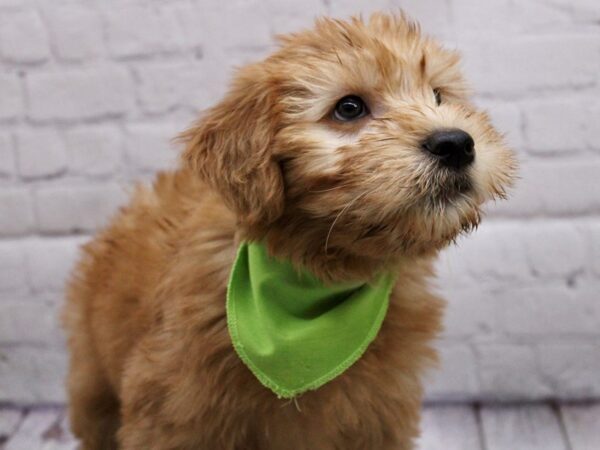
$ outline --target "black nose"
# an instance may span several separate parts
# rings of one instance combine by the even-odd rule
[[[468,166],[474,161],[475,157],[474,141],[470,135],[464,131],[459,129],[447,129],[433,132],[422,144],[423,148],[436,157],[440,162],[444,166],[458,170]]]

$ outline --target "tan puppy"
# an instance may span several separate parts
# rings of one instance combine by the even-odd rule
[[[108,227],[88,245],[70,286],[66,314],[71,354],[69,382],[71,422],[85,449],[295,450],[410,449],[418,433],[422,371],[436,359],[429,342],[439,330],[442,302],[426,289],[436,252],[479,223],[482,202],[503,195],[514,174],[516,162],[486,115],[469,104],[456,53],[444,50],[403,17],[376,14],[368,22],[319,19],[314,30],[282,37],[280,49],[265,61],[240,69],[227,96],[181,137],[186,145],[180,169],[159,175],[152,189],[139,188],[129,206],[122,210]],[[361,359],[337,379],[292,401],[281,400],[260,384],[234,352],[227,329],[225,309],[226,283],[239,241],[246,239],[262,240],[275,255],[307,268],[326,281],[366,280],[382,270],[394,270],[399,276],[381,332]]]

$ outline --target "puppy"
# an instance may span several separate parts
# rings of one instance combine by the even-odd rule
[[[439,330],[443,303],[427,289],[436,254],[459,235],[478,226],[484,201],[504,196],[517,168],[512,154],[486,116],[469,102],[457,54],[443,49],[403,16],[375,14],[368,21],[320,19],[313,30],[282,37],[279,49],[263,61],[240,69],[226,97],[180,137],[185,146],[178,170],[159,174],[152,189],[138,188],[128,206],[88,245],[71,281],[65,314],[71,355],[68,385],[72,428],[86,449],[324,450],[411,449],[418,433],[423,371],[437,359],[430,343]],[[393,273],[395,281],[383,324],[360,358],[328,382],[291,399],[282,399],[260,382],[234,349],[227,322],[226,299],[228,282],[238,247],[244,242],[260,242],[271,257],[311,273],[325,284],[369,282],[382,272]]]

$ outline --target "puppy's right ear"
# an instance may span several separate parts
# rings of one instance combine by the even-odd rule
[[[184,164],[220,193],[227,205],[235,211],[240,221],[248,225],[271,223],[280,216],[284,204],[283,181],[279,165],[274,158],[272,146],[277,127],[277,115],[275,109],[275,89],[263,67],[258,65],[244,67],[238,74],[229,92],[222,102],[211,108],[197,124],[182,134],[179,138],[187,145],[183,155]]]

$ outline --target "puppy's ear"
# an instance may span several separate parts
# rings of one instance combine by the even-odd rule
[[[183,156],[184,164],[220,193],[227,205],[235,211],[242,222],[249,225],[270,223],[280,216],[284,204],[283,181],[279,165],[275,159],[272,144],[277,128],[274,87],[262,66],[247,66],[240,71],[226,97],[209,111],[197,124],[179,136],[187,144]]]

